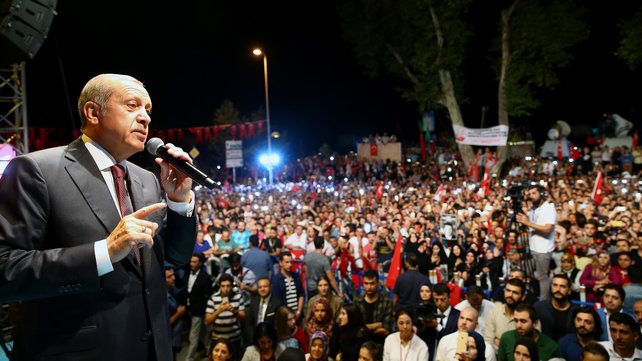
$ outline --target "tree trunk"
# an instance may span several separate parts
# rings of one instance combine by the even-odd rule
[[[501,46],[502,52],[500,74],[498,89],[498,121],[500,125],[505,125],[509,126],[509,116],[506,109],[506,78],[510,65],[511,58],[509,41],[510,33],[510,19],[513,12],[520,0],[515,0],[508,9],[503,10],[501,13],[502,26],[501,35]],[[495,174],[499,176],[503,165],[507,159],[508,151],[507,146],[499,146],[497,152],[497,161],[493,166],[490,171],[491,174]]]
[[[447,108],[452,124],[464,126],[463,117],[455,93],[451,75],[448,70],[442,68],[438,71],[441,84],[442,92],[440,103]],[[428,2],[439,50],[439,53],[435,61],[437,65],[441,64],[442,52],[444,44],[442,31],[439,20],[431,2]],[[469,145],[457,143],[460,154],[464,163],[466,172],[475,161],[475,157],[472,147]]]
[[[443,97],[442,103],[447,109],[452,123],[460,126],[464,126],[463,117],[461,113],[461,110],[457,101],[450,72],[442,69],[439,72],[440,81],[442,85]],[[460,154],[464,163],[466,172],[475,161],[475,156],[472,147],[466,144],[457,143]]]

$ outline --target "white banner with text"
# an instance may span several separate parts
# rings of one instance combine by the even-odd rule
[[[456,142],[464,144],[482,146],[506,146],[507,142],[508,134],[509,129],[507,125],[500,125],[488,128],[469,128],[453,124],[453,128],[455,136]]]

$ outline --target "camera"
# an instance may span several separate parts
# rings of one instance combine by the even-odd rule
[[[513,214],[516,214],[522,211],[522,206],[524,199],[524,186],[520,183],[508,188],[505,200],[510,202],[512,211],[513,209]]]
[[[417,318],[421,321],[429,321],[437,319],[439,317],[444,317],[438,311],[436,306],[432,303],[421,303],[416,309],[416,314]]]

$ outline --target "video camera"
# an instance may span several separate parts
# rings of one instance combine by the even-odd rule
[[[416,309],[416,314],[417,318],[421,321],[431,321],[441,317],[443,319],[443,315],[439,313],[437,307],[432,303],[421,303]]]
[[[525,187],[521,183],[517,183],[508,189],[506,195],[505,200],[509,202],[514,215],[515,214],[522,212],[522,207],[524,199],[524,191]]]

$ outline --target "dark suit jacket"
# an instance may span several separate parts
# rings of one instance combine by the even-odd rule
[[[15,158],[8,166],[0,183],[0,302],[23,300],[14,343],[14,360],[142,360],[152,341],[158,360],[167,361],[172,359],[164,267],[165,260],[180,265],[187,263],[192,253],[196,229],[196,217],[183,217],[167,209],[153,215],[148,219],[159,224],[153,247],[141,248],[142,265],[138,268],[130,256],[115,264],[112,272],[98,277],[93,243],[106,238],[121,219],[101,172],[80,138],[69,145],[36,152]],[[153,174],[129,162],[128,175],[133,208],[137,209],[160,201],[162,193],[158,180]]]
[[[444,336],[454,332],[458,330],[458,320],[460,315],[460,311],[451,306],[450,312],[446,321],[446,325],[437,333],[437,342]]]
[[[251,329],[254,329],[257,323],[258,318],[258,314],[260,302],[260,296],[256,295],[253,295],[250,302],[249,308],[247,314],[247,318]],[[273,326],[277,309],[282,306],[281,300],[277,298],[272,295],[269,300],[264,318],[264,322],[271,323]]]
[[[213,292],[213,284],[210,276],[205,270],[201,270],[196,277],[196,278],[191,290],[188,295],[189,305],[189,312],[191,317],[203,317],[205,313],[207,302]],[[191,271],[186,273],[184,283],[186,290]]]

